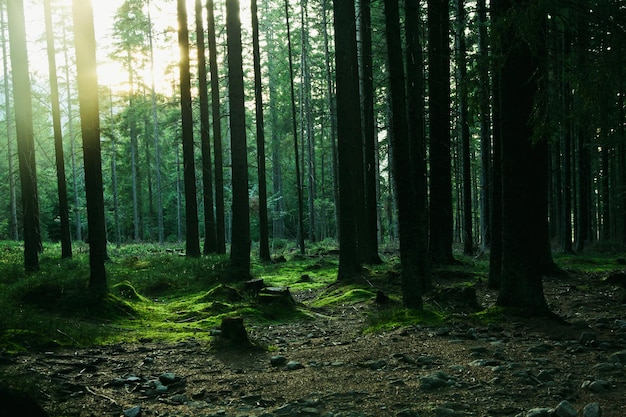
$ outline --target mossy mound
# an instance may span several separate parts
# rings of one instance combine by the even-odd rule
[[[123,281],[113,286],[113,292],[120,296],[123,299],[134,301],[147,301],[147,299],[137,292],[134,286],[128,281]]]

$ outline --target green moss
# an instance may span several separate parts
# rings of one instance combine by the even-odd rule
[[[132,284],[128,281],[125,281],[118,283],[113,286],[113,290],[122,298],[127,300],[136,301],[149,301],[145,297],[138,293]]]
[[[473,314],[472,313],[472,318],[473,317],[483,324],[501,323],[506,321],[508,312],[506,308],[498,306],[493,306],[486,309]]]
[[[437,312],[423,309],[423,310],[408,309],[400,307],[384,308],[371,315],[369,319],[369,326],[365,329],[365,333],[385,331],[407,326],[416,325],[416,324],[433,326],[443,324],[445,320],[443,315]]]
[[[344,287],[334,290],[327,294],[323,294],[311,304],[315,307],[323,307],[335,305],[351,305],[374,299],[377,294],[373,291],[351,286]]]

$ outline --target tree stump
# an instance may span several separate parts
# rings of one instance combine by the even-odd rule
[[[252,346],[243,323],[243,317],[227,317],[222,320],[220,328],[221,332],[220,336],[220,340],[229,346],[241,348],[247,348]]]
[[[253,280],[249,280],[244,283],[244,289],[245,291],[255,293],[253,294],[258,295],[260,291],[264,289],[266,285],[263,279],[251,279]]]
[[[296,303],[293,297],[290,292],[289,288],[285,287],[265,287],[258,295],[258,299],[261,304],[271,305],[275,305],[277,304],[282,306],[293,307]]]
[[[0,409],[8,415],[31,417],[48,417],[48,415],[35,400],[25,393],[0,384]]]

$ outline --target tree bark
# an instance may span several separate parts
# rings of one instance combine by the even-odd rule
[[[261,260],[267,262],[271,261],[269,245],[269,233],[267,201],[266,166],[265,143],[264,115],[263,112],[263,96],[261,74],[259,37],[258,9],[256,0],[251,0],[251,8],[253,39],[253,61],[255,77],[255,103],[257,150],[257,166],[259,193],[259,256]]]
[[[229,98],[230,108],[231,149],[232,169],[232,212],[233,220],[230,259],[231,269],[237,276],[232,278],[239,280],[248,280],[250,275],[250,235],[247,152],[242,58],[241,25],[239,13],[239,0],[227,0],[226,5],[226,22],[228,57]]]
[[[23,0],[15,0],[7,2],[7,9],[13,89],[15,119],[22,200],[24,239],[24,267],[27,272],[39,270],[39,263],[38,254],[40,250],[41,240],[39,224],[39,215],[33,122],[31,90],[26,42],[26,33]]]
[[[186,246],[186,257],[200,257],[201,253],[199,243],[198,220],[194,150],[191,89],[190,80],[189,45],[186,4],[184,0],[178,0],[177,4],[179,29],[178,34],[178,39],[180,51],[180,81],[182,128],[183,160],[183,169],[185,204]]]
[[[450,109],[450,59],[449,36],[449,4],[447,0],[428,0],[428,34],[429,78],[430,154],[430,252],[431,260],[437,264],[446,264],[453,261],[452,249],[453,237],[452,187],[451,170]]]
[[[69,219],[69,212],[66,181],[62,131],[61,126],[61,119],[56,64],[56,50],[54,44],[54,35],[52,27],[52,15],[51,11],[50,0],[44,0],[44,6],[47,46],[50,79],[51,101],[55,147],[55,158],[57,174],[57,181],[59,205],[61,246],[62,251],[61,258],[72,258],[72,250]]]
[[[93,12],[90,0],[73,0],[74,33],[76,54],[76,64],[83,145],[88,228],[89,228],[90,288],[93,294],[99,298],[107,292],[107,285],[105,264],[106,256],[106,229],[103,194],[100,137],[97,69],[96,58],[96,46],[93,19]]]
[[[202,169],[203,201],[204,205],[204,224],[205,242],[203,250],[204,254],[216,253],[217,249],[216,233],[215,228],[215,220],[213,208],[213,191],[212,168],[210,139],[208,92],[205,50],[205,42],[202,15],[202,5],[201,0],[195,0],[195,14],[196,38],[198,57],[198,76],[200,109],[201,137]]]

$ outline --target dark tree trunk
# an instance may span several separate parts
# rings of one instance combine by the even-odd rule
[[[72,258],[72,250],[69,217],[69,207],[68,203],[65,170],[62,129],[57,76],[56,67],[56,51],[54,43],[54,35],[52,25],[52,15],[51,11],[50,0],[44,0],[44,6],[48,59],[49,67],[53,124],[55,147],[55,158],[57,174],[57,179],[59,206],[61,247],[62,251],[61,258]]]
[[[362,154],[362,148],[361,115],[359,106],[354,104],[360,102],[355,17],[355,6],[353,0],[334,0],[334,9],[336,81],[338,144],[338,171],[340,206],[339,229],[340,233],[339,240],[340,251],[339,258],[338,280],[345,280],[353,278],[361,273],[361,260],[358,244],[358,233],[355,213],[363,207],[357,207],[358,201],[358,192],[357,187],[362,187],[363,178],[358,176],[355,166],[355,162]]]
[[[250,231],[248,185],[248,173],[244,93],[242,59],[241,26],[238,0],[228,0],[226,4],[226,21],[228,56],[228,68],[229,90],[231,142],[232,176],[232,214],[233,218],[230,260],[232,269],[236,280],[248,280],[250,273]]]
[[[267,204],[266,166],[265,145],[264,117],[263,112],[263,95],[261,79],[260,51],[259,40],[259,25],[257,11],[257,0],[251,0],[251,7],[253,38],[253,55],[255,79],[255,107],[256,123],[257,145],[257,165],[259,192],[259,256],[262,261],[271,261],[269,245],[269,232]]]
[[[203,250],[203,254],[217,253],[217,248],[215,226],[215,220],[213,208],[213,191],[212,168],[210,138],[208,92],[205,51],[205,41],[202,17],[202,5],[201,0],[195,0],[195,14],[196,38],[198,53],[198,75],[199,91],[201,135],[202,171],[203,196],[204,210],[204,222],[205,242]]]
[[[361,82],[364,137],[364,176],[365,220],[361,226],[364,228],[363,235],[363,247],[361,254],[365,264],[378,264],[382,262],[378,253],[378,225],[377,221],[378,215],[377,173],[378,170],[376,155],[377,148],[376,125],[374,109],[374,90],[372,52],[372,43],[371,0],[361,0],[360,20],[361,40],[361,65],[362,73]]]
[[[547,199],[548,157],[547,142],[542,138],[534,140],[535,129],[532,117],[538,90],[541,57],[530,48],[541,49],[540,45],[527,45],[526,39],[541,39],[542,18],[538,17],[531,24],[535,31],[534,36],[524,36],[510,24],[505,24],[499,33],[500,51],[506,51],[500,71],[501,82],[500,101],[502,121],[502,257],[501,282],[497,305],[516,309],[528,314],[547,314],[549,310],[543,293],[542,276],[545,270],[544,237],[547,237]],[[513,9],[512,0],[498,0],[505,13]],[[522,14],[532,6],[530,1],[516,2]]]
[[[7,3],[8,26],[9,32],[14,104],[18,154],[22,201],[24,236],[24,265],[26,271],[35,271],[39,269],[38,255],[41,245],[37,184],[31,91],[26,43],[26,34],[23,0],[14,0]]]
[[[433,262],[437,264],[444,264],[452,262],[453,224],[452,196],[450,120],[450,87],[449,4],[448,0],[428,0],[428,38],[429,74],[428,78],[430,129],[430,255]]]
[[[214,160],[215,168],[214,172],[215,180],[215,211],[216,239],[217,253],[222,254],[226,253],[225,238],[225,219],[224,196],[223,162],[222,139],[220,107],[219,79],[218,74],[217,51],[214,14],[214,5],[213,0],[207,0],[207,22],[209,53],[209,60],[211,83],[212,112],[214,152]]]
[[[195,166],[192,109],[189,54],[189,45],[186,4],[184,0],[178,0],[177,6],[179,28],[178,33],[178,39],[180,51],[180,81],[183,157],[183,169],[185,204],[186,248],[186,257],[200,257],[201,254],[199,240]]]
[[[77,80],[82,132],[88,228],[89,230],[90,288],[94,295],[101,297],[107,292],[105,261],[107,257],[106,250],[106,229],[103,192],[98,93],[98,83],[96,71],[96,45],[93,20],[93,12],[90,0],[73,0],[74,35],[75,39]]]
[[[400,25],[398,0],[385,0],[385,19],[389,69],[392,122],[393,169],[396,187],[399,227],[403,303],[405,307],[422,309],[422,279],[424,265],[420,265],[419,240],[421,226],[413,217],[418,210],[418,198],[416,187],[415,167],[412,165],[407,116],[405,81]]]
[[[477,5],[478,33],[478,62],[480,119],[481,169],[480,184],[481,188],[480,207],[480,219],[481,243],[483,248],[489,248],[491,245],[491,240],[492,230],[490,226],[492,214],[490,210],[491,202],[490,202],[492,182],[490,177],[491,171],[491,125],[490,102],[490,86],[489,73],[490,61],[488,47],[489,42],[487,28],[487,13],[486,0],[478,0]]]
[[[416,205],[414,209],[414,219],[416,230],[416,261],[419,268],[418,273],[422,283],[423,291],[428,291],[432,289],[432,284],[429,272],[428,237],[428,196],[426,140],[425,131],[424,71],[422,51],[420,9],[419,2],[407,1],[405,5],[405,20],[416,23],[405,26],[406,39],[407,97],[408,135],[410,156],[413,169],[412,175],[416,194]]]
[[[298,244],[301,254],[305,254],[304,231],[304,223],[303,190],[301,174],[298,140],[297,127],[296,108],[295,97],[294,78],[293,59],[291,43],[290,22],[289,17],[289,5],[288,0],[285,0],[285,15],[287,31],[287,37],[289,61],[291,102],[292,124],[292,130],[294,145],[294,154],[295,168],[298,211]]]
[[[468,84],[467,80],[465,28],[466,27],[464,1],[462,0],[457,0],[457,26],[456,30],[457,44],[457,81],[458,129],[461,144],[462,174],[462,210],[463,216],[462,227],[463,233],[462,237],[463,247],[463,251],[465,255],[472,255],[474,252],[472,210],[472,193],[471,170],[470,141],[468,98]]]

